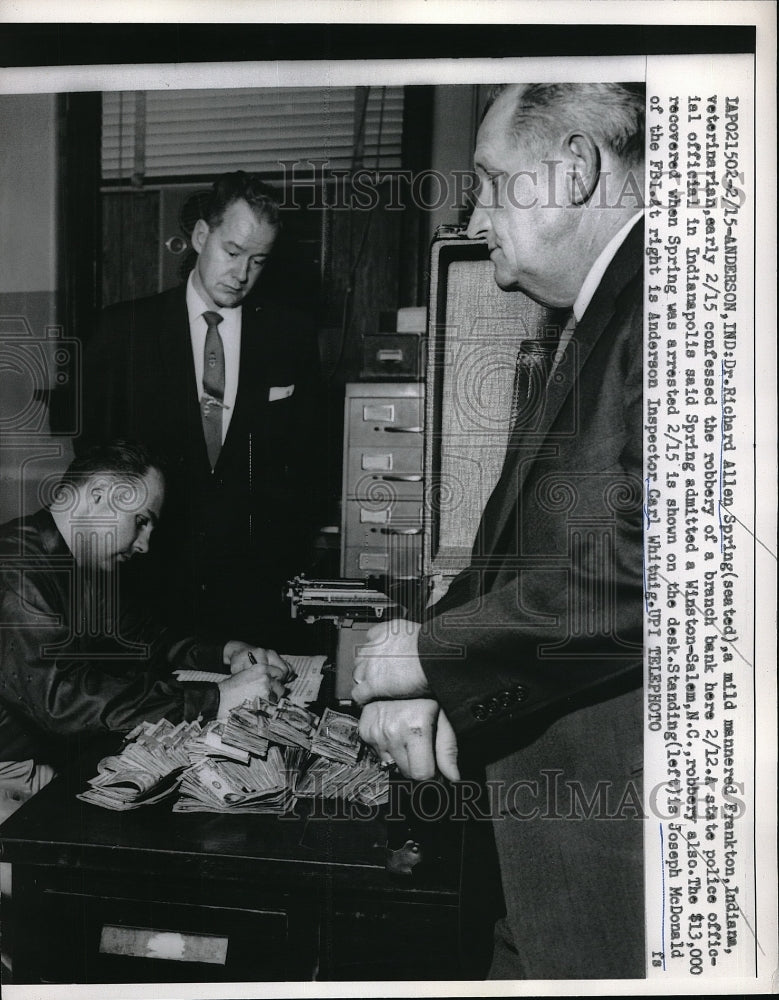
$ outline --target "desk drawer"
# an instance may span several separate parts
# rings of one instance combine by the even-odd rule
[[[281,900],[251,909],[211,906],[204,900],[195,905],[88,895],[46,890],[39,895],[32,948],[40,982],[158,982],[240,981],[256,979],[260,969],[265,980],[311,979],[314,973],[318,929],[314,912],[290,912]]]

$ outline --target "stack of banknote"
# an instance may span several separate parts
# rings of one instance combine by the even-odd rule
[[[288,776],[284,753],[280,747],[270,746],[266,758],[252,757],[247,764],[216,758],[204,758],[187,769],[181,777],[180,795],[173,805],[174,812],[214,812],[284,814],[294,804],[295,796]]]
[[[377,758],[371,753],[367,753],[358,763],[349,765],[321,757],[311,757],[304,772],[300,775],[295,789],[298,797],[305,798],[341,798],[369,805],[385,803],[388,799],[389,787],[389,779],[387,770],[381,766]]]
[[[126,736],[126,745],[120,754],[104,758],[98,765],[98,774],[88,782],[90,788],[78,795],[79,799],[116,810],[128,810],[157,802],[174,795],[177,790],[180,776],[190,763],[186,748],[190,741],[199,737],[202,730],[198,722],[182,723],[175,725],[164,719],[152,724],[145,721]]]
[[[363,745],[359,737],[357,719],[349,715],[326,708],[313,738],[311,748],[313,753],[330,760],[350,764],[356,763]]]

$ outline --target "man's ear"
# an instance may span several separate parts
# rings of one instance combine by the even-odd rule
[[[566,191],[571,205],[582,206],[589,202],[593,196],[599,182],[601,173],[601,159],[599,147],[587,132],[572,132],[565,139],[563,145],[563,154],[568,165],[566,171]]]
[[[191,238],[191,243],[196,252],[200,254],[210,231],[208,224],[204,219],[200,218],[194,225]]]
[[[87,485],[86,492],[87,505],[89,510],[105,509],[110,484],[105,477],[99,476],[90,480]]]

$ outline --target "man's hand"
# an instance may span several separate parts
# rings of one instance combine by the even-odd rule
[[[232,674],[257,666],[265,666],[273,677],[279,680],[286,680],[293,676],[293,672],[290,666],[275,650],[263,648],[232,640],[225,647],[225,663],[229,663]]]
[[[366,643],[358,648],[353,675],[354,683],[351,694],[352,700],[361,705],[379,699],[403,699],[418,698],[431,694],[418,656],[417,643],[420,625],[403,619],[399,619],[373,626],[366,634]]]
[[[459,780],[456,737],[448,720],[438,703],[431,699],[412,699],[414,700],[373,701],[363,709],[359,725],[360,737],[376,750],[382,760],[394,761],[405,776],[417,780],[433,778],[436,768],[449,780]]]
[[[223,661],[224,665],[230,665],[233,658],[239,654],[247,650],[251,649],[251,645],[245,642],[238,640],[229,640],[225,645],[223,651]]]
[[[240,671],[219,683],[219,707],[217,715],[217,719],[226,719],[231,709],[240,705],[245,701],[258,695],[262,698],[269,701],[275,701],[283,687],[279,682],[270,676],[267,667],[263,665],[258,665]]]

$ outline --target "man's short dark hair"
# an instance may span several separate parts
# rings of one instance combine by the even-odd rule
[[[587,132],[604,147],[610,149],[622,162],[625,167],[636,167],[644,161],[645,112],[645,85],[641,83],[557,83],[519,85],[512,120],[512,130],[518,142],[529,142],[541,152],[548,151],[550,139],[561,132],[569,133],[579,129]],[[500,95],[511,85],[505,84],[493,87],[484,110],[484,116]]]
[[[71,462],[60,481],[60,485],[71,484],[81,484],[95,476],[101,474],[119,477],[142,478],[152,469],[156,469],[164,477],[165,472],[164,463],[160,456],[155,455],[140,443],[122,440],[117,440],[93,446]]]
[[[266,222],[275,228],[280,228],[281,223],[279,207],[280,201],[277,191],[262,180],[258,174],[239,171],[222,174],[215,181],[203,211],[203,218],[211,230],[219,226],[223,220],[227,208],[236,201],[243,200],[247,203],[258,219]]]

